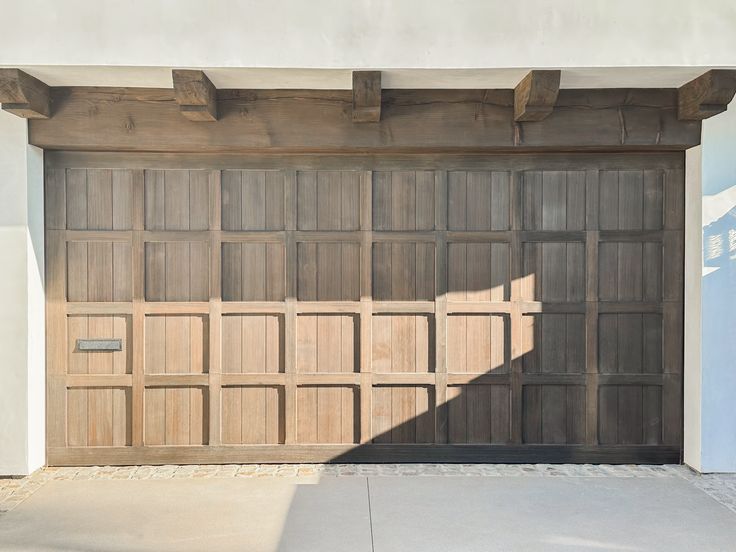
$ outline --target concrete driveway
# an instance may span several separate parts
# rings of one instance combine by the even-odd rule
[[[249,469],[242,472],[236,467],[221,477],[196,477],[196,470],[178,472],[152,468],[148,477],[115,477],[115,469],[92,476],[47,477],[34,492],[0,517],[0,550],[45,551],[300,551],[486,551],[497,550],[728,551],[736,549],[736,513],[703,491],[702,480],[677,467],[643,473],[641,468],[610,470],[590,466],[589,473],[576,471],[579,467],[532,467],[525,472],[517,467],[487,473],[476,467],[443,470],[435,466],[394,471],[371,467],[347,467],[342,470],[314,470],[293,477],[290,472]],[[725,491],[736,490],[735,480],[722,480]]]

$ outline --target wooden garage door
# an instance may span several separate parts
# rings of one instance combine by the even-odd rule
[[[50,464],[290,461],[546,461],[669,462],[679,460],[681,433],[683,250],[683,159],[682,154],[304,158],[129,157],[73,153],[48,155],[46,178],[48,337],[48,435]],[[118,340],[120,351],[101,350]]]

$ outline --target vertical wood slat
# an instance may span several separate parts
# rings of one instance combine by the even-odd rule
[[[284,355],[285,384],[284,393],[284,444],[292,444],[297,442],[297,391],[296,382],[297,360],[297,316],[296,312],[298,264],[296,235],[297,223],[297,176],[296,171],[286,171],[284,178],[285,234],[286,244],[286,291],[284,325],[285,350]]]
[[[447,230],[448,204],[448,173],[444,170],[440,170],[435,173],[435,280],[435,356],[435,442],[439,444],[448,443],[448,419],[447,366]]]
[[[359,399],[360,409],[359,433],[360,443],[369,443],[373,437],[372,418],[373,412],[372,341],[372,248],[373,202],[372,198],[373,178],[373,171],[365,171],[361,173],[360,189],[360,226],[361,234],[360,257],[360,389]]]
[[[132,219],[132,273],[133,283],[132,345],[133,349],[132,368],[132,396],[131,400],[132,436],[133,446],[142,446],[144,442],[145,412],[144,399],[145,391],[144,387],[145,351],[145,316],[144,312],[145,290],[145,245],[143,235],[145,227],[145,177],[143,171],[135,171],[133,178]]]
[[[599,232],[599,171],[586,171],[586,198],[587,206],[586,210],[585,255],[586,285],[585,298],[586,302],[585,319],[585,361],[586,383],[585,414],[585,444],[594,445],[598,444],[599,411],[598,406],[598,335],[599,327],[598,304],[599,297],[598,282],[599,269],[598,264]]]
[[[511,373],[511,443],[521,444],[523,440],[523,424],[524,412],[522,378],[524,349],[523,344],[523,320],[521,307],[523,282],[525,277],[523,273],[523,255],[522,250],[523,244],[519,234],[523,224],[523,173],[516,171],[512,174],[511,183],[511,228],[513,232],[510,247],[511,310],[510,315]]]
[[[222,222],[221,171],[213,171],[209,174],[208,183],[209,229],[210,238],[209,313],[209,363],[208,412],[209,427],[208,436],[210,445],[220,445],[222,441],[221,396],[222,350],[222,290],[221,263],[222,259],[221,230]]]

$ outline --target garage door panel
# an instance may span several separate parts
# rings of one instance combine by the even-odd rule
[[[68,302],[49,305],[49,347],[62,347],[62,354],[49,353],[49,425],[54,459],[78,458],[85,447],[104,447],[107,462],[126,446],[134,457],[151,458],[149,447],[212,446],[196,454],[261,461],[324,459],[329,450],[371,459],[444,457],[493,460],[505,444],[531,453],[539,460],[586,451],[614,461],[642,453],[672,457],[681,442],[683,179],[680,155],[646,165],[647,156],[569,155],[551,156],[434,158],[393,156],[368,165],[369,158],[285,158],[282,167],[272,158],[263,170],[248,156],[238,169],[210,170],[187,160],[136,166],[126,157],[122,168],[61,167],[57,160],[47,169],[47,282]],[[122,351],[78,351],[77,339],[121,339]]]
[[[586,404],[585,387],[576,385],[524,385],[523,390],[523,442],[531,444],[581,444],[585,441],[586,425]]]
[[[359,229],[360,187],[360,171],[326,171],[297,171],[297,192],[298,196],[297,217],[298,229],[308,231],[350,231]]]
[[[475,384],[452,386],[448,387],[447,399],[449,438],[449,443],[490,444],[504,444],[510,442],[510,424],[511,420],[510,405],[510,389],[508,385],[490,385]]]
[[[67,446],[127,446],[131,444],[131,390],[127,388],[87,388],[82,387],[67,389]]]
[[[297,373],[328,373],[355,372],[359,371],[359,322],[357,317],[353,315],[319,314],[321,315],[298,315],[297,320]]]
[[[284,226],[284,176],[282,171],[237,170],[224,170],[221,175],[221,205],[222,229],[228,231],[250,231],[283,230]]]
[[[285,342],[283,316],[275,314],[271,315],[251,314],[247,315],[226,315],[222,317],[222,373],[282,373],[284,369],[284,352]]]
[[[284,393],[283,386],[230,386],[222,388],[222,444],[271,444],[275,445],[284,443]]]
[[[523,272],[525,276],[523,287],[524,299],[552,303],[581,302],[585,300],[585,257],[584,244],[577,242],[525,242],[523,246]]]
[[[507,301],[510,297],[510,246],[506,243],[460,243],[449,243],[447,247],[448,271],[448,301]]]
[[[297,442],[305,444],[334,444],[357,443],[359,438],[359,431],[357,423],[359,419],[359,409],[357,389],[351,386],[299,386],[297,390]]]
[[[480,231],[505,230],[509,228],[510,220],[510,173],[503,171],[449,171],[448,176],[448,229],[462,231]]]
[[[434,244],[385,242],[373,244],[373,296],[374,300],[393,301],[430,301],[434,299]]]
[[[433,337],[434,333],[433,321],[428,315],[374,315],[372,319],[372,361],[373,371],[379,373],[411,373],[420,372],[425,373],[433,371],[434,361]]]
[[[374,386],[372,399],[373,403],[373,442],[387,444],[403,444],[430,443],[434,441],[434,392],[432,388],[423,386],[394,386]]]
[[[129,346],[132,342],[132,334],[131,317],[127,315],[118,315],[114,316],[102,315],[88,316],[84,315],[68,316],[67,322],[68,350],[67,370],[69,374],[129,374],[132,370],[132,350]],[[78,340],[97,339],[102,340],[117,339],[121,340],[121,351],[88,351],[79,349]]]
[[[372,196],[373,200],[373,230],[383,231],[430,230],[434,228],[435,206],[435,171],[374,171]]]
[[[145,444],[154,446],[161,445],[202,445],[208,443],[208,398],[203,387],[152,387],[145,390]]]
[[[524,353],[522,359],[522,368],[524,373],[585,373],[585,314],[549,314],[531,314],[523,316],[522,325],[522,338]]]
[[[147,301],[206,301],[209,297],[209,248],[207,242],[196,242],[150,242],[145,244],[145,295]]]

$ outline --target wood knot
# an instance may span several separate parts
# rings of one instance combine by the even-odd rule
[[[134,132],[135,128],[135,124],[133,119],[131,118],[133,117],[128,117],[124,125],[126,132],[130,133]]]

